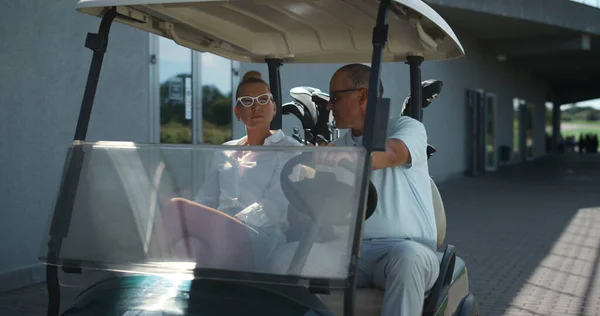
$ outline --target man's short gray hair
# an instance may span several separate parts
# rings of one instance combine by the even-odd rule
[[[371,69],[371,67],[359,63],[354,64],[349,64],[342,67],[337,71],[342,71],[346,73],[348,78],[352,81],[355,87],[361,86],[369,88],[369,84]],[[379,90],[378,96],[382,98],[384,90],[381,78],[379,81]]]

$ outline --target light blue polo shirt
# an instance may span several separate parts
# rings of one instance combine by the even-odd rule
[[[364,239],[385,238],[406,238],[417,239],[435,249],[437,237],[437,233],[426,151],[427,143],[427,135],[423,124],[415,119],[405,116],[390,118],[388,124],[387,139],[398,139],[404,142],[409,149],[412,160],[410,165],[374,170],[371,174],[371,180],[378,191],[378,203],[374,214],[365,222],[364,233]],[[354,137],[350,129],[346,134],[336,140],[335,144],[339,146],[362,146],[362,137]]]

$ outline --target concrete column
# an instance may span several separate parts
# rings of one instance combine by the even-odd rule
[[[557,153],[558,153],[558,147],[560,136],[560,125],[561,117],[560,104],[554,103],[553,104],[552,126],[552,152]]]

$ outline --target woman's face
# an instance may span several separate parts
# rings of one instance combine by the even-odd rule
[[[270,129],[270,124],[276,112],[276,105],[272,98],[268,87],[261,83],[247,83],[240,88],[239,97],[236,101],[236,105],[234,111],[238,119],[240,119],[248,129],[258,129],[263,128]]]

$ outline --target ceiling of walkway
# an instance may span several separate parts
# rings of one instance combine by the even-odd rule
[[[501,60],[520,68],[547,82],[549,95],[555,103],[562,104],[577,102],[591,99],[600,98],[600,36],[600,9],[565,0],[504,0],[492,1],[470,0],[427,0],[426,2],[435,10],[454,28],[468,34],[479,42],[484,52],[494,55]]]

